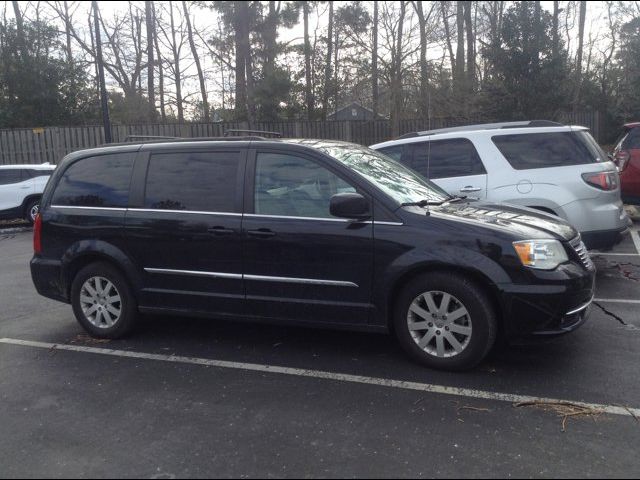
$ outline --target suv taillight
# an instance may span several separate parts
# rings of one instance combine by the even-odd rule
[[[617,172],[596,172],[592,173],[588,173],[582,174],[582,177],[585,182],[591,186],[595,187],[602,190],[609,191],[617,189],[619,184]]]
[[[34,228],[33,232],[34,232],[33,240],[34,254],[41,254],[42,250],[41,238],[42,224],[42,217],[40,213],[38,213],[35,219],[34,224]]]
[[[614,158],[619,171],[622,172],[626,167],[630,159],[630,153],[627,151],[622,150],[617,152],[616,153]]]

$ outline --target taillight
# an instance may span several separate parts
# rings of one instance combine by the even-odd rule
[[[38,255],[42,253],[41,235],[42,227],[42,217],[40,213],[38,213],[35,219],[34,224],[34,231],[33,229],[34,235],[33,240],[34,254]]]
[[[626,167],[630,159],[630,153],[627,151],[621,150],[616,153],[614,158],[620,172],[622,172]]]
[[[602,190],[609,191],[617,189],[619,184],[617,172],[595,172],[593,173],[588,173],[582,174],[583,180],[588,184],[592,186]]]

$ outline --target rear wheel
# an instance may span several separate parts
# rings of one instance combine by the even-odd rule
[[[418,362],[433,368],[452,370],[465,370],[476,366],[487,354],[495,343],[497,328],[495,311],[487,295],[474,281],[460,275],[438,272],[419,276],[403,289],[396,305],[394,319],[394,329],[399,342],[407,353]]]
[[[32,224],[35,222],[36,217],[39,212],[40,208],[40,199],[33,199],[28,202],[25,211],[25,220]]]
[[[71,298],[73,310],[77,320],[90,335],[99,338],[108,338],[113,339],[123,337],[131,331],[136,323],[138,315],[133,294],[127,280],[119,271],[109,264],[104,262],[97,262],[89,265],[80,270],[74,279],[71,290]]]

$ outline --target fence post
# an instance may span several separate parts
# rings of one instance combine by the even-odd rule
[[[352,140],[352,128],[351,121],[346,121],[345,126],[345,139],[346,141],[351,142]]]

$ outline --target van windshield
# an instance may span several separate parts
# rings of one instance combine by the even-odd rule
[[[429,202],[443,202],[452,197],[445,191],[416,172],[387,156],[371,149],[348,144],[341,144],[328,143],[314,145],[320,150],[336,159],[346,166],[365,178],[401,204],[425,200]]]

